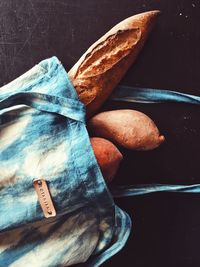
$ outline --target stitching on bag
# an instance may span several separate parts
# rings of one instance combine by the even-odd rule
[[[98,239],[96,245],[88,258],[91,256],[96,249],[99,244],[100,240],[100,235],[101,231],[99,231],[99,227],[103,218],[102,218],[99,206],[97,203],[97,199],[95,195],[92,190],[92,194],[93,198],[92,198],[90,193],[89,195],[89,199],[98,210],[98,213],[97,211],[96,215],[98,226],[97,231],[98,229]],[[87,186],[85,182],[82,178],[82,176],[80,172],[78,167],[75,164],[75,159],[76,159],[74,154],[72,150],[73,163],[74,169],[76,172],[76,173],[80,178],[81,182],[83,185],[86,191],[87,191]],[[73,132],[73,128],[69,120],[71,119],[67,120],[67,124],[68,124],[71,130],[71,132]],[[114,232],[114,227],[112,227],[112,232]],[[70,141],[70,142],[72,146],[71,139]],[[83,123],[81,122],[80,122],[78,123]]]
[[[73,162],[72,160],[74,169],[75,170],[78,177],[80,177],[82,183],[84,186],[86,192],[87,190],[87,184],[86,186],[84,179],[83,181],[82,176],[80,172],[78,167],[77,166],[76,164],[75,166],[76,158],[74,154],[72,149],[71,153],[73,158]],[[67,119],[67,123],[70,129],[70,132],[73,132],[73,128],[69,120],[72,120],[70,119],[71,118]],[[71,145],[72,148],[73,146],[70,138],[69,141]],[[89,198],[93,203],[93,200],[89,194]],[[78,123],[77,121],[76,123]]]
[[[93,200],[89,194],[89,199],[90,199],[92,203],[94,203],[97,208],[99,212],[97,213],[98,219],[98,224],[99,226],[104,219],[101,215],[100,208],[98,204],[96,203],[98,203],[96,195],[95,195],[92,190]],[[109,242],[104,249],[106,249],[106,247],[108,247],[112,239],[115,229],[115,215],[116,211],[115,210],[115,205],[113,200],[112,206],[111,204],[110,208],[114,208],[114,213],[113,211],[114,218],[112,220],[112,225],[108,227],[111,228],[111,237]],[[76,167],[74,163],[73,163],[75,170],[77,174],[80,177],[81,181],[87,191],[87,186],[85,182],[82,178],[81,174],[79,170],[80,169]],[[100,232],[101,234],[102,232],[102,236],[98,235],[98,240],[96,246],[93,251],[95,251],[95,250],[99,244],[99,242],[102,242],[104,234],[104,231],[103,233],[101,229]],[[68,120],[67,122],[72,130],[73,130],[73,128],[70,122]],[[75,159],[75,156],[73,152],[72,153],[73,159]],[[105,188],[106,184],[104,181],[104,186]],[[83,130],[87,131],[86,129]],[[76,160],[72,161],[75,162],[75,161]],[[105,190],[108,191],[108,190],[109,189]],[[100,238],[101,236],[101,240]],[[71,141],[70,142],[71,144]],[[109,197],[110,199],[110,196]],[[108,243],[108,240],[107,241]]]

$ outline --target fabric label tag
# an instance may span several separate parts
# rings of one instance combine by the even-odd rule
[[[35,179],[33,182],[34,187],[38,196],[39,201],[45,217],[47,218],[50,217],[54,217],[56,216],[56,212],[52,201],[48,187],[46,181],[43,179]]]

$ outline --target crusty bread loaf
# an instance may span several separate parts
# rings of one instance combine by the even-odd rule
[[[128,18],[119,23],[103,36],[88,49],[68,73],[71,80],[78,93],[81,101],[86,105],[87,115],[89,117],[95,113],[111,93],[114,88],[124,75],[130,66],[135,60],[146,40],[156,20],[159,11],[155,10],[139,14]]]

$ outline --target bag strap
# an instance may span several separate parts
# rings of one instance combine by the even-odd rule
[[[21,93],[17,93],[13,94],[6,98],[0,101],[0,110],[14,106],[23,104],[39,110],[58,114],[77,121],[85,122],[85,106],[80,101],[72,99],[50,95],[33,92],[19,92]]]
[[[141,184],[139,185],[117,186],[110,188],[111,194],[112,192],[113,197],[118,198],[124,197],[135,196],[153,193],[158,192],[166,192],[185,193],[200,193],[200,184],[186,185],[182,185],[154,184]]]
[[[174,91],[146,88],[142,88],[123,86],[123,85],[117,87],[113,94],[111,95],[110,100],[117,101],[131,102],[152,104],[155,103],[168,103],[172,102],[193,104],[200,105],[200,97],[188,94],[186,94]],[[114,197],[125,197],[141,195],[148,194],[156,192],[171,192],[194,193],[200,193],[200,184],[190,185],[178,185],[156,184],[143,184],[139,185],[116,186],[110,189]]]
[[[123,86],[124,85],[116,87],[114,93],[110,96],[110,100],[117,101],[129,102],[142,103],[159,103],[176,102],[183,103],[196,104],[200,104],[200,97],[198,96],[191,95],[169,90],[164,90],[148,88],[142,88]]]

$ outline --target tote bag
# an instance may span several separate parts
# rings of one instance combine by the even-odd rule
[[[41,267],[70,266],[76,264],[80,266],[99,266],[116,253],[125,245],[131,229],[131,220],[127,213],[116,206],[113,197],[131,196],[161,191],[190,192],[199,192],[199,185],[184,186],[180,185],[146,185],[114,187],[109,191],[105,183],[93,152],[85,124],[85,106],[79,101],[76,91],[71,83],[63,66],[55,56],[41,62],[30,70],[12,82],[0,88],[0,193],[0,267],[8,267],[28,266]],[[178,101],[176,93],[143,89],[118,87],[111,98],[116,101],[119,97],[126,101],[126,95],[134,101],[148,102],[157,101],[166,101],[174,96],[173,101]],[[185,96],[184,101],[191,101],[191,96]],[[193,99],[199,103],[199,99]]]

